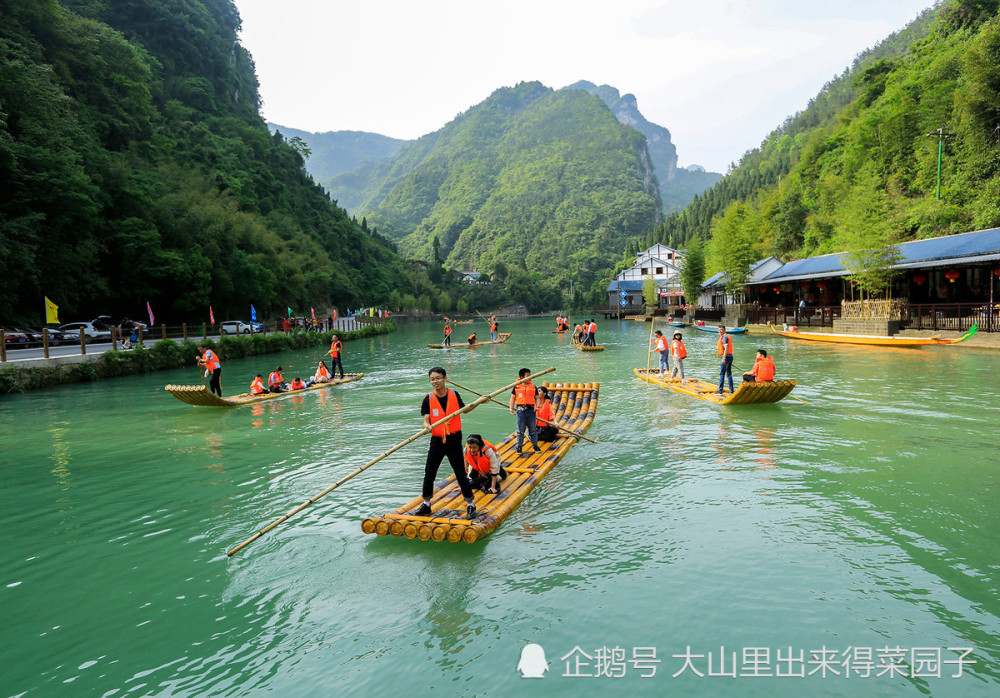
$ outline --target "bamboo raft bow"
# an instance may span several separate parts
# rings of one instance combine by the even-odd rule
[[[974,336],[978,331],[978,325],[974,324],[969,331],[955,339],[940,339],[940,334],[929,337],[870,336],[846,334],[820,333],[813,333],[794,331],[779,331],[769,322],[772,331],[784,337],[803,340],[833,343],[843,343],[878,346],[913,347],[936,345],[947,345],[960,343]]]
[[[208,390],[206,386],[182,385],[167,385],[164,389],[182,402],[193,405],[204,406],[230,407],[284,398],[359,380],[363,377],[364,373],[347,373],[344,378],[331,378],[328,382],[316,383],[307,388],[277,393],[267,393],[260,395],[254,395],[247,393],[221,398]]]
[[[449,421],[454,417],[452,413],[435,422],[350,473],[323,491],[294,508],[238,545],[227,552],[230,557],[248,545],[293,516],[396,451],[425,435],[431,433],[432,429]],[[554,371],[553,367],[518,380],[495,391],[466,405],[459,413],[467,413],[484,403],[489,399],[507,391],[524,382]]]
[[[469,344],[467,341],[463,342],[454,343],[448,346],[441,344],[427,344],[426,346],[430,348],[446,349],[463,348],[461,347],[471,348],[481,346],[499,344],[507,342],[512,334],[508,332],[509,333],[498,333],[498,340],[495,342],[490,341],[486,342],[477,342],[474,344]]]
[[[415,516],[414,512],[423,502],[422,496],[415,498],[392,512],[364,519],[361,526],[365,534],[401,536],[411,539],[474,543],[491,534],[521,503],[524,499],[579,440],[576,436],[562,434],[550,443],[540,442],[541,454],[525,452],[524,458],[515,454],[515,433],[495,445],[500,453],[502,464],[509,476],[501,483],[501,492],[497,494],[476,493],[477,516],[470,522],[464,518],[466,504],[453,474],[437,486],[431,502],[432,512],[431,516]],[[553,407],[556,420],[578,432],[585,432],[593,421],[597,407],[599,383],[573,384],[542,384],[553,394]]]
[[[605,345],[584,345],[574,336],[573,341],[575,348],[581,351],[605,351]]]
[[[669,388],[677,392],[722,405],[762,404],[777,402],[787,396],[798,383],[794,380],[783,380],[739,383],[734,393],[725,391],[723,395],[719,395],[717,385],[696,379],[689,379],[685,381],[673,380],[661,375],[658,369],[645,369],[637,368],[633,371],[638,377],[652,384]]]

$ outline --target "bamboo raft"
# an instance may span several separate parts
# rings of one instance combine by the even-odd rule
[[[684,382],[669,379],[666,375],[661,376],[658,369],[645,369],[637,368],[633,371],[638,377],[650,383],[671,389],[677,392],[722,405],[763,404],[777,402],[787,396],[798,383],[794,380],[781,380],[762,382],[746,382],[738,383],[735,392],[719,395],[717,385],[696,379],[689,379]]]
[[[495,342],[477,342],[474,344],[470,344],[466,341],[456,343],[446,346],[442,344],[426,344],[428,348],[448,349],[455,348],[468,347],[468,348],[488,345],[492,345],[504,343],[508,341],[512,333],[498,333],[498,340]]]
[[[474,543],[490,535],[521,503],[525,498],[580,439],[561,430],[555,442],[538,442],[542,452],[534,455],[528,441],[524,457],[518,457],[514,451],[515,437],[514,432],[496,445],[508,476],[501,484],[502,490],[498,495],[475,491],[476,517],[470,521],[465,519],[466,504],[453,473],[437,485],[431,502],[432,512],[431,516],[415,516],[414,513],[424,500],[418,496],[390,513],[364,519],[360,525],[365,534],[401,536],[411,539]],[[597,408],[599,383],[550,384],[542,383],[552,394],[554,421],[566,428],[582,433],[592,424]]]
[[[200,406],[230,407],[284,398],[294,395],[298,395],[334,386],[359,380],[363,377],[364,373],[347,373],[344,378],[334,378],[327,382],[315,384],[307,388],[279,393],[268,393],[261,395],[253,395],[246,393],[221,398],[211,392],[203,385],[165,385],[165,390],[184,403]]]
[[[769,325],[773,332],[782,336],[795,339],[833,343],[843,343],[878,346],[913,347],[936,345],[947,345],[960,343],[975,335],[978,330],[978,326],[974,324],[970,330],[956,339],[940,339],[940,334],[929,337],[868,336],[862,335],[823,333],[813,333],[793,331],[780,331]]]
[[[582,344],[574,335],[573,342],[575,348],[581,351],[605,351],[605,345],[596,345],[590,346]]]

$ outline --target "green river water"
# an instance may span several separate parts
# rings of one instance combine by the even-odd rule
[[[996,354],[943,347],[906,350],[811,344],[763,334],[735,338],[736,366],[748,368],[758,346],[774,354],[779,376],[799,379],[794,395],[775,405],[720,407],[636,380],[631,368],[647,365],[648,323],[600,321],[597,337],[606,352],[581,354],[545,320],[500,321],[513,335],[509,344],[445,352],[424,347],[440,340],[440,325],[428,323],[345,345],[345,367],[367,374],[361,382],[260,405],[221,409],[183,405],[161,389],[167,383],[200,383],[196,368],[0,397],[0,551],[0,696],[668,695],[739,696],[992,696],[1000,694],[1000,475]],[[428,369],[438,363],[458,382],[485,392],[515,381],[518,368],[558,368],[547,380],[601,382],[598,412],[589,434],[603,444],[578,443],[493,535],[475,546],[362,535],[361,519],[396,507],[419,493],[426,440],[400,450],[232,557],[225,550],[419,429]],[[283,364],[286,378],[311,373],[322,349],[224,363],[222,381],[226,394],[244,391],[253,374]],[[505,408],[482,406],[464,418],[464,430],[497,442],[515,426]],[[687,328],[688,376],[716,378],[715,337]],[[548,666],[543,678],[522,678],[516,669],[528,642],[542,646]]]

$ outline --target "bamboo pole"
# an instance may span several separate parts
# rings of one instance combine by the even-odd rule
[[[650,369],[650,365],[652,350],[653,349],[649,348],[652,343],[652,338],[654,330],[655,322],[655,314],[651,320],[650,333],[649,337],[648,346],[649,352],[647,356],[647,373]]]
[[[307,500],[256,533],[245,541],[227,552],[227,556],[231,556],[296,514],[306,508],[386,457],[423,436],[430,433],[432,429],[449,421],[453,418],[453,414],[449,414],[440,420],[423,429],[347,475],[315,496]],[[537,377],[555,371],[555,366],[535,374],[528,376],[478,399],[459,410],[460,414],[467,413],[495,396],[513,388],[517,385]]]
[[[538,418],[541,421],[574,436],[599,445],[602,443],[585,436],[582,434],[571,430],[557,423],[551,421]],[[461,389],[483,397],[481,393],[460,384],[450,379],[445,380]],[[490,401],[504,407],[509,409],[509,405],[492,398],[490,398]]]

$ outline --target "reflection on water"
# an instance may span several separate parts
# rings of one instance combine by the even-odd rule
[[[229,410],[183,406],[161,390],[191,371],[146,375],[0,399],[4,525],[0,530],[5,694],[150,695],[371,695],[379,693],[514,694],[523,687],[514,670],[522,647],[532,641],[556,658],[579,646],[655,647],[664,663],[654,685],[628,676],[612,688],[623,694],[745,695],[774,694],[984,695],[1000,685],[1000,554],[996,438],[995,356],[942,348],[906,350],[808,345],[766,335],[734,338],[738,365],[747,366],[760,346],[775,357],[779,375],[799,380],[795,395],[807,401],[726,409],[636,380],[630,369],[646,364],[649,327],[642,323],[602,323],[602,353],[580,353],[544,319],[503,323],[513,334],[508,345],[432,352],[441,327],[429,324],[348,345],[350,369],[367,373],[361,382]],[[511,382],[520,367],[558,368],[551,381],[602,383],[592,443],[579,443],[485,544],[445,545],[362,536],[361,518],[393,509],[419,491],[424,451],[419,442],[384,459],[230,559],[223,551],[418,430],[427,369],[440,363],[458,381],[484,391]],[[750,647],[974,647],[976,663],[960,681],[900,678],[870,684],[669,680],[668,664],[689,645],[696,651]],[[712,380],[718,373],[713,335],[686,330],[688,376]],[[463,417],[464,431],[506,435],[514,420],[504,409],[479,409]],[[608,684],[567,680],[550,670],[542,694],[607,694]],[[259,370],[259,359],[226,362],[229,384],[245,385]],[[281,355],[288,374],[312,372],[315,351]]]

